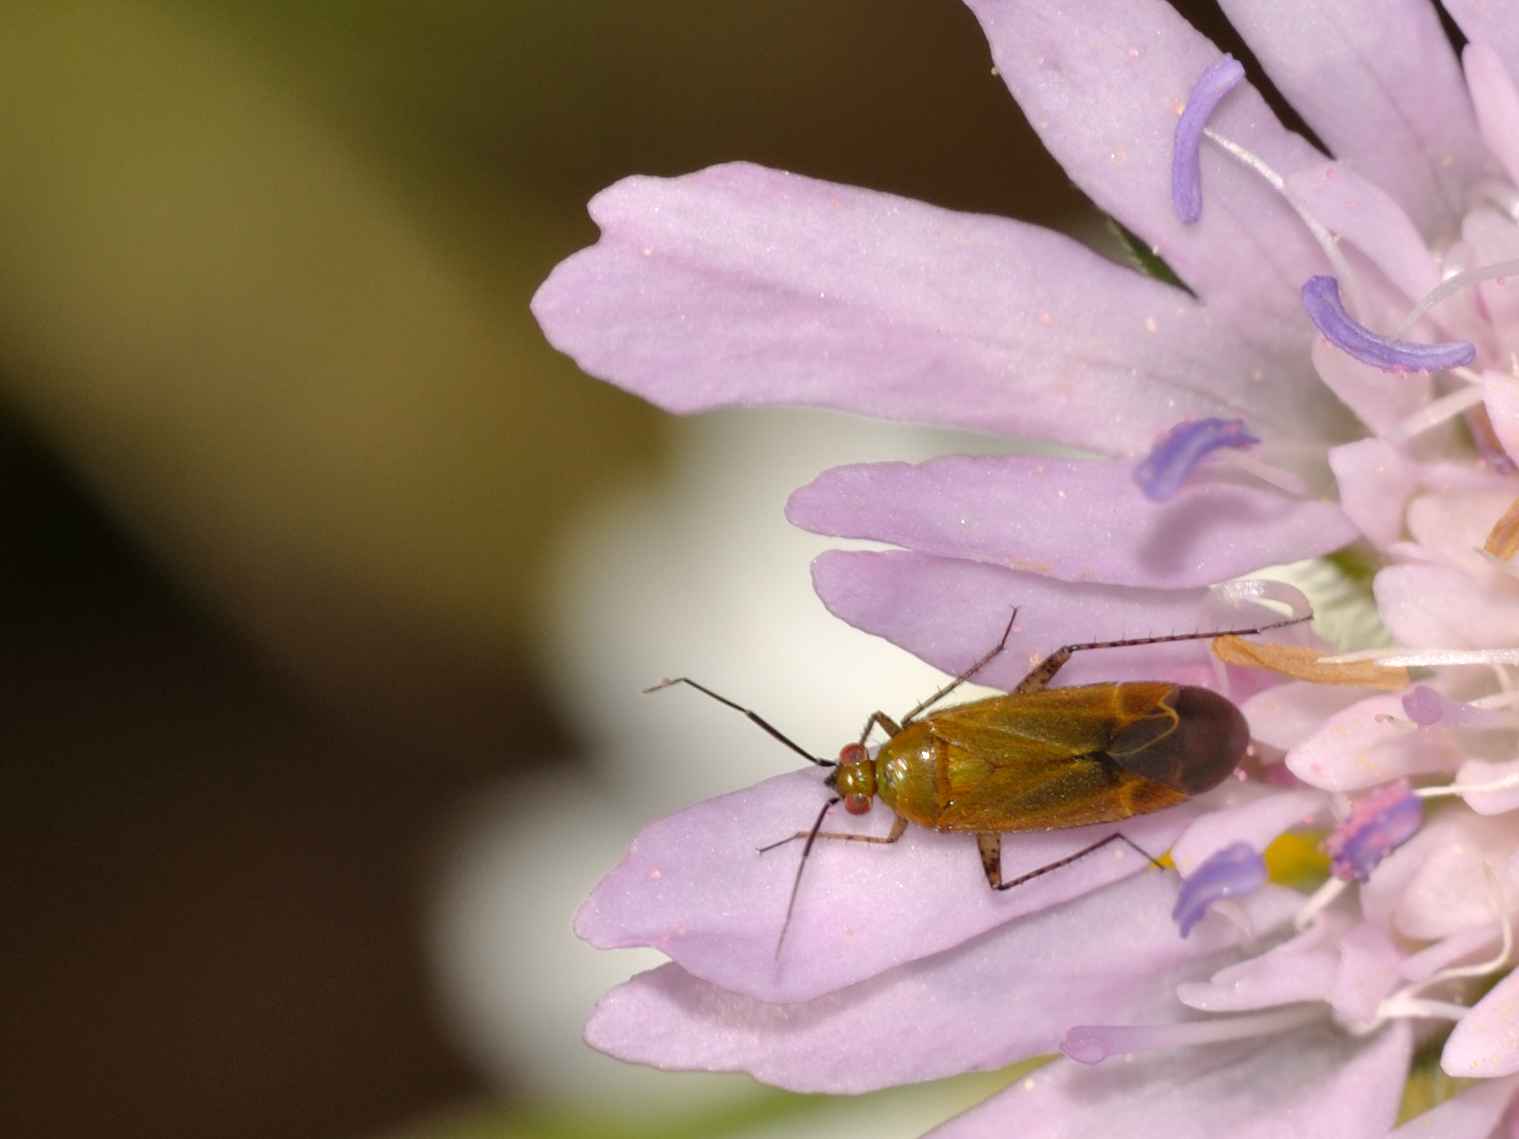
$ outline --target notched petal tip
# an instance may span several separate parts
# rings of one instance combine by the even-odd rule
[[[1337,281],[1333,276],[1319,275],[1308,279],[1300,289],[1304,307],[1314,325],[1327,340],[1358,361],[1388,372],[1436,372],[1469,365],[1476,359],[1475,346],[1470,342],[1456,341],[1427,344],[1391,339],[1374,333],[1354,320],[1344,308]]]
[[[1172,203],[1178,218],[1185,224],[1193,224],[1201,218],[1202,198],[1199,153],[1204,130],[1212,114],[1224,97],[1244,79],[1244,67],[1230,55],[1225,54],[1206,69],[1195,83],[1177,122],[1174,138],[1172,161]]]

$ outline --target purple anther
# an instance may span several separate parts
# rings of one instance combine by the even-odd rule
[[[1262,855],[1246,842],[1237,842],[1213,853],[1183,880],[1172,916],[1179,926],[1181,937],[1186,938],[1216,900],[1248,894],[1261,887],[1267,881],[1267,871]]]
[[[1405,712],[1414,723],[1421,727],[1428,727],[1440,721],[1444,714],[1444,706],[1446,702],[1437,691],[1426,685],[1417,685],[1402,697],[1402,702]]]
[[[1209,453],[1223,447],[1245,448],[1259,443],[1260,439],[1250,434],[1242,419],[1210,418],[1179,422],[1156,442],[1146,457],[1137,464],[1134,470],[1134,480],[1146,496],[1154,501],[1163,502],[1174,496],[1196,465]]]
[[[1384,785],[1357,800],[1350,813],[1325,841],[1324,848],[1331,860],[1331,874],[1343,880],[1365,882],[1382,859],[1415,834],[1422,822],[1422,801],[1412,794],[1407,780],[1397,780]]]
[[[1452,701],[1428,685],[1417,685],[1402,697],[1403,707],[1410,720],[1423,729],[1438,724],[1452,728],[1500,730],[1514,727],[1516,722],[1513,713]]]
[[[1475,360],[1476,350],[1471,342],[1457,341],[1427,344],[1396,340],[1377,335],[1352,319],[1344,309],[1336,279],[1327,275],[1313,276],[1302,286],[1301,293],[1305,309],[1314,325],[1327,339],[1356,360],[1389,372],[1435,372],[1470,364]]]
[[[1186,225],[1200,220],[1202,200],[1199,154],[1204,129],[1220,101],[1244,79],[1244,67],[1230,55],[1225,54],[1206,69],[1196,81],[1176,125],[1172,161],[1172,201],[1177,216]]]

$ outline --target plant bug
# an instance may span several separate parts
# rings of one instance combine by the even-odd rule
[[[815,765],[832,769],[823,782],[834,794],[824,803],[811,827],[759,848],[760,854],[805,839],[776,951],[780,953],[808,856],[818,839],[885,845],[897,843],[910,823],[944,832],[974,833],[989,888],[1004,892],[1121,840],[1154,863],[1154,859],[1117,831],[1076,852],[1004,882],[1000,848],[1003,833],[1058,830],[1119,821],[1171,807],[1222,783],[1244,759],[1250,740],[1248,725],[1236,705],[1210,689],[1161,681],[1106,682],[1065,688],[1047,686],[1076,652],[1259,634],[1311,620],[1311,612],[1250,627],[1063,645],[1039,661],[1011,692],[956,706],[932,710],[1003,651],[1018,615],[1015,609],[996,647],[898,720],[876,710],[867,719],[858,739],[842,747],[836,761],[812,755],[754,712],[685,676],[664,680],[646,693],[684,683],[742,714],[775,739]],[[840,802],[851,815],[867,814],[878,797],[896,815],[885,836],[822,831],[827,813]],[[873,757],[864,745],[877,726],[889,737]]]

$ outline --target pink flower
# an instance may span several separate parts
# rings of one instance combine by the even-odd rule
[[[1425,688],[1390,696],[1297,681],[1270,687],[1240,671],[1224,676],[1257,738],[1258,776],[1122,825],[1143,850],[1171,849],[1185,883],[1141,870],[1145,860],[1118,845],[1002,895],[985,889],[967,836],[911,829],[894,848],[818,843],[780,957],[775,948],[796,871],[795,854],[752,852],[811,823],[827,793],[809,768],[651,824],[577,914],[578,932],[599,946],[655,945],[673,961],[609,993],[592,1016],[587,1039],[617,1056],[666,1067],[741,1070],[794,1090],[852,1092],[998,1065],[1063,1046],[1067,1056],[942,1128],[942,1135],[1281,1135],[1383,1136],[1391,1129],[1415,1040],[1451,1024],[1445,1069],[1488,1081],[1400,1130],[1399,1135],[1494,1135],[1519,1079],[1519,983],[1510,975],[1468,1009],[1469,990],[1509,968],[1519,885],[1519,699],[1519,584],[1489,533],[1519,495],[1519,297],[1505,291],[1519,264],[1519,25],[1489,0],[1445,0],[1470,42],[1459,64],[1426,0],[1388,0],[1371,12],[1311,0],[1223,1],[1263,68],[1337,157],[1333,162],[1279,124],[1241,71],[1163,4],[1149,0],[968,0],[1013,95],[1072,178],[1188,283],[1191,293],[1121,268],[1050,232],[737,164],[671,180],[629,178],[593,200],[602,241],[559,265],[533,302],[548,337],[591,371],[679,413],[732,404],[799,403],[1047,440],[1092,453],[1086,460],[1002,456],[835,468],[792,495],[788,517],[812,531],[892,542],[901,552],[831,552],[813,564],[815,588],[833,613],[954,673],[981,655],[1017,605],[1013,640],[976,679],[1007,688],[1057,644],[1169,627],[1214,627],[1207,587],[1269,564],[1328,554],[1359,536],[1376,558],[1375,612],[1400,647],[1368,655],[1436,670]],[[1220,675],[1196,643],[1075,656],[1060,682],[1146,678],[1218,685]],[[1257,880],[1255,853],[1305,823],[1329,827],[1336,873],[1311,900]],[[1009,836],[1002,850],[1006,878],[1090,845],[1089,829]],[[880,818],[828,824],[880,835]]]

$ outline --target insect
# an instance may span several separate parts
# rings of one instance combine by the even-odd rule
[[[1004,650],[1017,616],[1016,609],[996,647],[897,721],[881,711],[870,713],[858,740],[842,746],[836,761],[813,756],[755,713],[686,677],[664,680],[647,692],[683,683],[740,712],[781,743],[817,766],[832,768],[823,782],[832,792],[811,827],[759,848],[761,854],[793,841],[805,840],[777,949],[779,955],[808,856],[818,839],[882,845],[897,843],[910,823],[940,831],[974,833],[988,887],[1002,892],[1071,863],[1115,841],[1123,841],[1152,862],[1156,860],[1117,832],[1058,860],[1004,882],[1001,861],[1002,833],[1065,829],[1118,821],[1172,807],[1223,782],[1243,760],[1251,738],[1246,721],[1236,705],[1210,689],[1161,681],[1113,682],[1049,689],[1048,684],[1077,652],[1257,634],[1311,620],[1311,613],[1244,628],[1064,645],[1041,660],[1010,693],[932,711]],[[825,816],[840,801],[849,814],[868,814],[877,797],[896,814],[885,836],[822,831]],[[864,745],[876,727],[889,737],[873,757]]]

